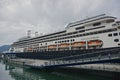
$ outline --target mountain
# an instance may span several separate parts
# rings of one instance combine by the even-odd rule
[[[0,46],[0,52],[7,51],[9,50],[10,46],[11,45],[2,45],[4,46]]]

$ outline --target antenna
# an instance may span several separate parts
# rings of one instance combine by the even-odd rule
[[[28,30],[27,35],[28,38],[32,37],[31,36],[31,30]]]
[[[35,37],[39,36],[38,35],[38,32],[35,32]]]

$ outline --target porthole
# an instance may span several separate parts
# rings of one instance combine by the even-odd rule
[[[114,42],[119,42],[119,39],[114,39]]]
[[[69,42],[69,40],[66,41]]]
[[[118,33],[113,33],[114,36],[118,36]]]
[[[112,34],[108,34],[109,37],[112,37]]]

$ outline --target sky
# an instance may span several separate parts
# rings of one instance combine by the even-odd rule
[[[39,34],[47,34],[62,30],[68,25],[66,24],[84,19],[87,17],[90,17],[106,13],[104,14],[111,15],[119,18],[120,20],[120,0],[0,0],[0,46],[3,45],[9,44],[9,45],[16,41],[20,38],[24,36],[26,36],[26,34],[28,30],[32,30],[32,32],[36,32],[35,31],[39,32]]]

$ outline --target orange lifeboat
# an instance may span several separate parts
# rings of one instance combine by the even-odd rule
[[[80,42],[76,42],[72,43],[72,46],[75,47],[80,47],[85,46],[86,42],[82,41]]]
[[[48,49],[54,49],[58,46],[56,45],[50,45],[49,44]]]
[[[69,43],[65,43],[63,44],[59,44],[59,47],[64,48],[69,47]]]
[[[31,48],[26,49],[29,51],[30,51],[34,50]]]
[[[88,46],[98,46],[102,45],[102,41],[100,40],[92,40],[94,41],[89,41],[88,44]]]

